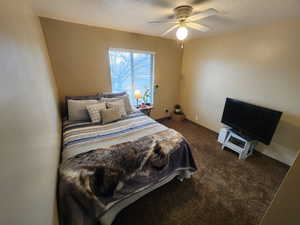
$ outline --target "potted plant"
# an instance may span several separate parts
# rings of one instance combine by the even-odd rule
[[[183,113],[180,105],[178,104],[177,103],[174,107],[174,112],[171,116],[172,120],[178,121],[182,121],[186,118],[185,117]]]
[[[181,107],[179,104],[176,104],[174,107],[174,113],[177,114],[182,114]]]
[[[148,101],[150,96],[150,89],[147,89],[144,94],[142,98],[143,98],[143,101],[145,105],[149,105]]]

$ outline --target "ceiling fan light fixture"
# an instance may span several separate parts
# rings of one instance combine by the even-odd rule
[[[178,40],[182,40],[186,39],[186,38],[188,35],[188,29],[184,26],[182,26],[178,28],[176,32],[176,36]]]

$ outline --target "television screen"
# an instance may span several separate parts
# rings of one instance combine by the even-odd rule
[[[235,131],[242,136],[248,138],[260,141],[269,146],[276,128],[280,119],[282,112],[277,111],[262,107],[247,103],[237,100],[231,98],[227,98],[224,109],[222,119],[222,123],[223,123],[231,127]]]

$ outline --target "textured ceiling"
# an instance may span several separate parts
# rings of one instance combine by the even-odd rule
[[[172,16],[173,8],[183,4],[190,4],[194,7],[194,11],[202,10],[213,7],[220,11],[219,15],[211,17],[201,20],[201,23],[210,26],[213,30],[205,34],[197,31],[190,33],[189,38],[195,38],[207,35],[212,35],[235,30],[255,25],[271,23],[277,21],[286,20],[295,17],[300,17],[300,0],[188,0],[184,1],[178,0],[30,0],[36,13],[40,16],[89,25],[103,27],[132,32],[158,36],[171,26],[168,24],[149,24],[147,21],[167,18]],[[168,38],[175,38],[175,30],[166,36]]]

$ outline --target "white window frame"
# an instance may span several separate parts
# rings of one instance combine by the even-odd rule
[[[107,51],[107,56],[109,68],[109,72],[110,76],[109,78],[111,90],[112,92],[112,75],[111,71],[112,71],[110,64],[109,50],[110,51],[119,51],[135,53],[141,53],[150,54],[152,55],[151,60],[152,58],[152,82],[151,89],[152,97],[151,95],[152,104],[154,104],[154,100],[155,90],[154,86],[155,86],[155,77],[156,72],[155,68],[156,58],[156,52],[144,50],[129,49],[123,48],[114,48],[110,47]],[[131,54],[131,59],[133,55],[134,54]],[[133,63],[131,63],[131,66],[133,66]],[[133,83],[134,82],[132,78],[132,83]],[[134,85],[132,84],[132,88]],[[134,71],[132,70],[131,70],[132,72]],[[133,73],[132,76],[133,78]],[[132,91],[134,91],[133,89]]]

